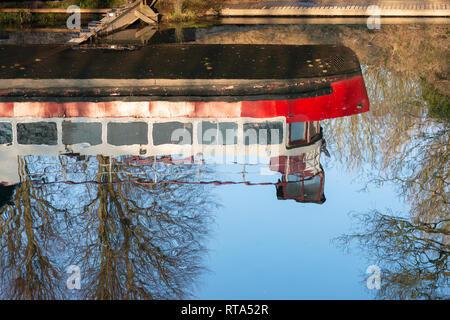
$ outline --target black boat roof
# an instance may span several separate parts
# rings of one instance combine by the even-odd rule
[[[229,45],[207,44],[160,44],[140,47],[132,51],[78,48],[56,45],[29,45],[25,46],[11,45],[0,46],[1,75],[0,79],[249,79],[253,80],[313,78],[354,73],[360,71],[359,61],[352,50],[343,46],[327,45]]]

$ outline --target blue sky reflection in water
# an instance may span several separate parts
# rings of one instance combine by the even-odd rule
[[[408,207],[403,205],[394,189],[390,185],[379,188],[371,187],[368,192],[362,192],[366,182],[359,177],[357,172],[347,172],[339,166],[333,165],[327,166],[335,159],[330,159],[323,165],[326,176],[325,187],[326,202],[322,205],[297,203],[293,201],[277,201],[275,186],[225,186],[215,187],[214,194],[223,206],[219,208],[209,245],[210,251],[207,266],[212,271],[204,276],[197,294],[198,299],[370,299],[372,296],[366,286],[364,273],[370,264],[365,258],[358,254],[345,254],[331,242],[332,239],[350,231],[352,221],[348,213],[352,211],[364,212],[370,209],[379,209],[390,208],[396,211],[403,211]]]

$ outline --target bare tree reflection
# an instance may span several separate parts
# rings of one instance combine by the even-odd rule
[[[162,299],[191,297],[198,275],[204,271],[203,260],[205,253],[204,240],[207,234],[216,202],[203,185],[185,184],[181,182],[192,180],[195,170],[193,165],[179,166],[165,164],[136,166],[121,159],[102,156],[79,159],[60,156],[52,166],[53,172],[46,172],[44,183],[36,183],[37,172],[51,168],[48,164],[49,157],[37,157],[21,160],[21,175],[22,183],[17,189],[13,199],[15,205],[7,204],[1,209],[0,222],[0,262],[2,294],[4,298],[45,299],[68,298],[107,299]],[[65,288],[66,268],[74,263],[81,268],[81,292],[73,292]],[[162,183],[169,180],[181,183]]]
[[[432,221],[435,216],[441,217],[448,211],[449,149],[449,123],[430,116],[427,102],[422,95],[420,86],[407,78],[373,68],[366,68],[365,75],[371,102],[371,113],[329,121],[325,127],[330,152],[336,159],[350,170],[358,169],[370,183],[381,185],[385,183],[393,183],[398,187],[399,193],[411,206],[410,212],[412,216]]]
[[[365,214],[354,214],[357,229],[355,233],[344,235],[334,240],[345,249],[350,249],[354,243],[367,254],[371,262],[382,268],[381,288],[376,294],[379,299],[450,299],[449,265],[450,243],[450,232],[449,225],[450,219],[446,218],[438,219],[434,222],[423,222],[418,219],[412,220],[391,214],[384,214],[378,211],[372,211]]]
[[[375,211],[354,216],[358,227],[355,233],[337,238],[340,245],[349,250],[354,242],[363,250],[374,263],[382,267],[382,287],[377,293],[377,298],[392,299],[448,299],[450,296],[448,256],[450,250],[449,241],[450,225],[449,220],[449,124],[445,120],[432,117],[418,84],[397,74],[389,73],[373,68],[366,70],[366,84],[368,84],[372,110],[370,114],[347,119],[338,119],[330,123],[328,135],[337,139],[332,140],[332,152],[343,165],[350,162],[349,169],[360,169],[360,175],[364,175],[369,184],[381,185],[390,184],[397,188],[399,197],[403,198],[409,207],[409,211],[401,216]]]
[[[390,156],[386,161],[384,165],[386,169],[377,177],[373,177],[372,182],[382,184],[388,182],[393,183],[398,186],[401,195],[403,195],[410,204],[410,215],[414,218],[419,218],[423,221],[432,222],[436,219],[441,219],[448,216],[449,208],[449,187],[448,183],[449,179],[449,133],[448,128],[442,127],[437,128],[423,128],[399,154]]]
[[[60,240],[57,231],[57,222],[54,216],[61,211],[51,205],[43,196],[43,190],[39,188],[34,188],[28,176],[26,161],[20,157],[19,166],[21,175],[25,178],[17,189],[11,202],[0,208],[0,271],[1,297],[16,299],[54,299],[61,296],[61,289],[59,285],[59,280],[62,274],[56,258],[58,247],[55,243]]]
[[[195,279],[202,270],[201,264],[204,247],[201,242],[208,230],[209,211],[213,203],[202,186],[195,185],[163,184],[142,184],[133,179],[132,167],[114,159],[98,156],[99,167],[97,191],[96,195],[85,208],[83,215],[89,216],[82,229],[86,242],[85,248],[75,262],[85,271],[86,279],[84,297],[96,299],[157,299],[182,298],[186,296]],[[178,166],[166,167],[162,165],[157,172],[161,175],[171,175],[178,174],[177,181],[185,181],[193,173]],[[120,183],[124,180],[133,182]]]

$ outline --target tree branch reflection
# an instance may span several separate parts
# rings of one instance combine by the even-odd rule
[[[105,299],[176,299],[190,297],[197,277],[205,271],[202,261],[206,252],[203,242],[207,236],[216,202],[202,185],[188,184],[148,184],[140,182],[154,181],[156,173],[160,181],[176,175],[177,181],[191,181],[195,175],[194,166],[175,166],[159,163],[157,168],[137,166],[127,163],[121,158],[112,158],[104,156],[88,157],[84,160],[74,158],[60,157],[54,174],[59,176],[59,180],[74,178],[65,176],[64,167],[72,166],[70,172],[83,173],[86,182],[96,175],[96,182],[73,185],[62,183],[40,183],[38,176],[29,170],[30,165],[37,173],[45,167],[49,157],[34,156],[27,160],[22,158],[21,184],[16,190],[13,201],[15,205],[7,205],[1,209],[0,250],[2,277],[2,292],[5,298],[44,299],[68,298]],[[65,288],[65,269],[70,265],[78,265],[81,270],[82,289],[78,292],[71,292]],[[52,180],[52,173],[47,173],[44,178]]]
[[[450,239],[449,223],[450,219],[446,218],[437,220],[431,223],[418,220],[413,221],[391,213],[385,214],[375,210],[364,214],[356,214],[352,217],[356,222],[356,232],[335,239],[338,245],[348,250],[355,244],[361,250],[366,253],[371,262],[382,268],[381,289],[375,293],[378,299],[449,299],[450,295],[449,269]]]

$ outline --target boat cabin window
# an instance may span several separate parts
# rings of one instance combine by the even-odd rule
[[[198,143],[206,145],[233,145],[237,144],[237,133],[238,127],[237,123],[229,122],[214,123],[214,122],[203,121],[203,122],[198,124]]]
[[[3,144],[8,144],[12,143],[12,127],[11,123],[4,122],[0,122],[0,145]]]
[[[244,145],[253,145],[257,144],[262,145],[272,145],[281,144],[283,140],[283,122],[263,122],[261,123],[248,123],[244,124]]]
[[[17,123],[17,139],[19,144],[24,145],[57,145],[58,137],[57,126],[55,122],[32,122],[28,123]]]
[[[288,175],[288,180],[286,184],[285,195],[286,199],[301,199],[301,201],[313,202],[320,201],[322,197],[323,189],[323,179],[322,175],[317,175],[313,177],[309,178],[293,175]]]
[[[298,122],[294,123],[290,123],[289,126],[289,141],[290,145],[295,145],[297,144],[306,142],[307,136],[306,131],[307,123],[303,122]]]
[[[155,146],[167,144],[180,145],[188,145],[192,144],[192,139],[193,127],[192,123],[172,122],[167,122],[163,123],[154,123],[152,132],[153,138],[153,143]]]
[[[108,144],[116,146],[121,146],[139,144],[148,144],[148,124],[145,122],[130,122],[132,123],[124,122],[126,123],[118,122],[111,122],[107,124],[107,138]]]
[[[312,141],[320,132],[320,122],[318,121],[314,121],[310,123],[310,140]]]
[[[300,182],[304,180],[305,179],[301,176],[293,174],[288,174],[287,177],[287,181],[292,182]]]
[[[315,175],[312,179],[306,180],[304,182],[304,193],[303,195],[305,200],[313,201],[317,201],[320,200],[321,196],[322,187],[321,182],[322,184],[322,177],[319,175]]]
[[[288,199],[293,199],[300,198],[301,196],[301,189],[302,187],[301,182],[297,182],[289,181],[286,185],[285,197]]]
[[[83,143],[88,143],[92,146],[102,144],[102,127],[101,123],[97,122],[80,122],[62,121],[62,143],[65,145],[71,145]]]
[[[316,137],[320,134],[320,121],[313,121],[311,122],[296,122],[288,124],[288,131],[289,135],[288,142],[288,146],[294,147],[295,146],[299,146],[310,143],[310,142],[314,141]]]

